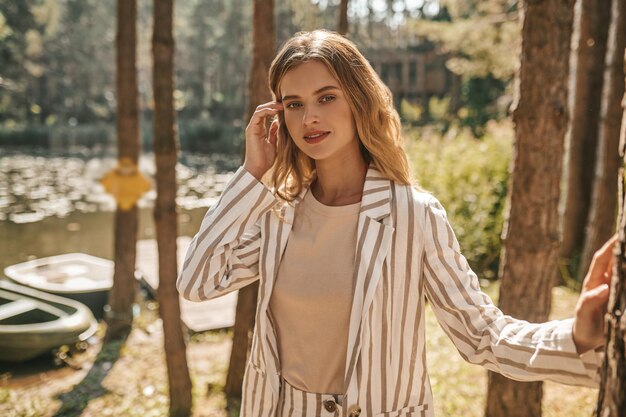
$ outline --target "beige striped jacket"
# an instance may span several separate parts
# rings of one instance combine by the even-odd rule
[[[504,315],[480,289],[477,277],[462,254],[443,207],[436,198],[411,186],[397,184],[385,178],[371,163],[365,181],[359,217],[355,257],[354,290],[350,317],[347,352],[337,352],[346,356],[343,400],[339,408],[341,416],[403,417],[418,416],[434,416],[432,392],[427,370],[425,346],[425,297],[429,300],[440,324],[465,360],[517,380],[551,380],[571,385],[598,386],[598,358],[592,352],[578,356],[572,338],[572,319],[533,324]],[[271,417],[275,416],[281,385],[276,329],[268,312],[268,305],[278,267],[289,236],[295,207],[308,191],[306,187],[292,203],[286,203],[241,166],[227,184],[218,202],[206,214],[198,232],[192,240],[177,282],[178,290],[186,300],[202,301],[221,296],[258,280],[260,284],[253,343],[243,382],[242,417]]]

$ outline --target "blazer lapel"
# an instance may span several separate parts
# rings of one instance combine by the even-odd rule
[[[370,306],[381,275],[383,263],[391,245],[394,228],[389,225],[391,210],[391,182],[382,175],[371,163],[366,175],[358,222],[357,245],[355,252],[355,266],[353,280],[353,297],[349,323],[348,348],[346,353],[345,390],[347,391],[361,349],[362,327],[364,316]],[[302,200],[309,189],[307,185],[292,202],[284,205],[281,213],[285,221],[280,221],[276,215],[267,216],[265,227],[265,253],[261,253],[262,267],[265,279],[261,284],[260,295],[261,302],[257,316],[257,320],[263,358],[271,387],[278,397],[279,391],[279,361],[276,334],[268,308],[269,302],[279,265],[285,250],[295,215],[295,208]]]
[[[264,359],[265,367],[271,387],[278,398],[279,392],[279,380],[278,376],[280,367],[278,355],[278,347],[277,334],[268,307],[279,265],[284,253],[292,227],[295,214],[295,207],[301,201],[308,189],[305,186],[298,196],[290,203],[283,204],[280,211],[281,219],[273,214],[266,218],[266,223],[264,228],[266,235],[261,255],[261,267],[265,278],[262,283],[259,295],[261,303],[257,312],[257,322],[261,345],[262,355]]]
[[[345,393],[350,393],[354,395],[354,387],[349,388],[361,348],[362,330],[365,315],[371,304],[376,289],[381,277],[383,264],[391,245],[394,228],[390,225],[391,203],[391,181],[384,177],[374,166],[370,165],[366,177],[358,222],[357,239],[357,245],[355,253],[355,263],[352,307],[350,317],[344,386]]]

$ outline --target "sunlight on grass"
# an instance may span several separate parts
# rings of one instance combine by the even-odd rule
[[[77,397],[69,400],[74,406],[99,390],[101,395],[91,399],[85,406],[80,417],[122,416],[127,417],[155,417],[168,415],[168,385],[162,345],[162,332],[155,311],[144,310],[126,345],[101,384],[83,385],[92,392],[75,393]],[[449,339],[440,328],[431,309],[427,307],[426,315],[427,329],[427,357],[435,400],[436,417],[482,417],[484,413],[487,383],[486,371],[480,367],[464,362]],[[189,341],[187,354],[193,385],[194,417],[226,417],[224,387],[231,345],[232,331],[217,331],[193,335]],[[72,374],[64,380],[46,381],[17,389],[0,388],[0,415],[8,417],[48,417],[61,410],[61,402],[56,398],[59,393],[71,391],[85,376],[90,366],[88,362],[86,369]],[[586,417],[591,415],[597,396],[597,390],[580,387],[573,387],[547,382],[544,391],[543,417]],[[573,314],[577,294],[566,288],[560,287],[553,290],[553,319],[566,318]],[[497,303],[498,284],[482,280],[485,292]],[[108,348],[99,355],[101,365],[108,363]]]
[[[426,317],[427,331],[427,359],[435,402],[435,414],[439,417],[483,417],[486,402],[487,372],[484,368],[465,362],[460,356],[452,343],[441,329],[431,309],[427,307]],[[543,417],[586,417],[591,415],[597,398],[597,389],[564,385],[545,381],[544,386]],[[553,290],[553,305],[551,319],[560,319],[573,316],[578,294],[566,288],[558,287]],[[483,289],[497,304],[498,292],[498,284],[494,283]]]

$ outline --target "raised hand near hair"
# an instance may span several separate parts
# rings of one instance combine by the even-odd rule
[[[573,332],[573,339],[579,354],[604,344],[604,316],[607,309],[613,265],[613,249],[617,241],[617,235],[614,235],[595,253],[587,274],[584,280],[581,294],[577,304]]]
[[[245,155],[244,168],[259,180],[272,167],[276,154],[276,146],[279,127],[279,120],[274,120],[270,126],[268,131],[266,127],[266,118],[275,116],[284,110],[281,102],[272,101],[258,106],[255,111],[246,129],[246,150]]]

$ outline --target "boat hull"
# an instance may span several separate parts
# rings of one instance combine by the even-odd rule
[[[79,302],[89,307],[97,321],[104,317],[104,307],[108,302],[108,295],[113,283],[114,263],[109,260],[81,253],[69,253],[65,254],[41,258],[6,267],[4,271],[7,277],[18,284],[59,296],[68,298]]]
[[[87,306],[76,301],[39,291],[4,280],[0,280],[0,361],[19,362],[28,360],[47,352],[56,347],[85,340],[93,335],[97,329],[97,321]]]

